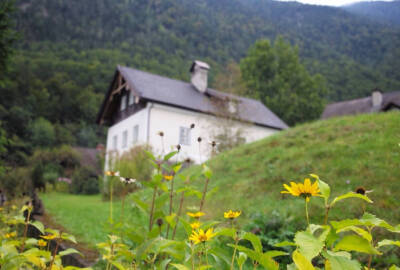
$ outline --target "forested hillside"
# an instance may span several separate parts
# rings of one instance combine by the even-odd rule
[[[350,5],[344,6],[343,8],[351,13],[357,14],[375,21],[379,21],[394,26],[400,27],[400,0],[394,0],[396,1],[388,2],[379,1],[369,2],[361,2]]]
[[[211,85],[216,86],[215,77],[231,61],[238,63],[257,39],[265,38],[273,40],[279,35],[298,46],[301,60],[312,74],[321,73],[326,79],[328,90],[326,97],[330,102],[368,95],[372,88],[378,87],[385,91],[400,89],[400,49],[400,30],[353,15],[343,9],[267,0],[201,0],[197,1],[181,0],[95,0],[91,1],[69,0],[16,0],[15,23],[20,36],[7,78],[1,85],[0,118],[7,133],[13,137],[13,149],[26,149],[35,145],[50,146],[64,143],[93,146],[101,140],[105,133],[94,124],[95,115],[117,64],[125,65],[180,79],[187,80],[190,63],[193,59],[200,59],[209,63],[212,67],[210,74]],[[48,134],[48,139],[40,138],[39,134]]]

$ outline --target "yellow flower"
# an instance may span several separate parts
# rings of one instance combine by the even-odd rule
[[[304,198],[308,201],[309,201],[311,196],[317,196],[321,195],[319,193],[320,191],[318,186],[318,182],[316,180],[312,185],[309,178],[304,179],[304,185],[303,183],[299,183],[291,182],[289,186],[285,184],[283,185],[286,190],[280,192],[282,193],[286,193],[291,194],[294,196],[300,196]]]
[[[108,176],[119,176],[119,172],[117,170],[116,172],[112,171],[107,171],[104,173]]]
[[[194,230],[195,230],[199,228],[201,224],[200,223],[196,221],[196,222],[191,223],[190,225],[193,231]]]
[[[5,234],[5,238],[7,238],[7,239],[15,237],[17,234],[15,231],[10,233]]]
[[[52,239],[56,238],[56,234],[50,234],[46,235],[42,235],[41,238],[48,240],[52,240]]]
[[[241,215],[241,211],[235,211],[229,210],[228,212],[224,212],[224,218],[229,219],[234,219],[240,216]]]
[[[187,215],[194,218],[199,218],[204,215],[206,214],[202,212],[197,212],[195,213],[191,212],[187,212]]]
[[[163,175],[164,179],[168,181],[171,181],[173,179],[173,175]]]
[[[41,247],[43,247],[47,246],[47,242],[41,239],[39,241],[38,239],[37,245]]]
[[[208,241],[215,236],[215,233],[213,233],[213,228],[209,228],[205,233],[201,228],[198,232],[195,231],[194,230],[189,238],[189,240],[190,240],[194,242],[194,244],[203,243],[207,241]]]

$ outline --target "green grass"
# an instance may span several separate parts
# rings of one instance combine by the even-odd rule
[[[206,212],[213,216],[220,216],[225,209],[242,209],[245,217],[250,218],[252,213],[257,212],[267,215],[274,210],[291,219],[296,219],[304,221],[304,204],[303,200],[286,195],[281,195],[282,184],[291,181],[301,181],[311,173],[318,174],[323,180],[331,185],[333,197],[354,190],[359,186],[374,190],[369,196],[374,200],[374,204],[367,207],[367,210],[385,218],[392,223],[400,222],[400,158],[400,113],[395,112],[339,118],[302,125],[257,142],[245,145],[224,153],[208,161],[214,172],[210,188],[218,187],[219,191],[206,204]],[[361,214],[362,205],[360,201],[354,199],[338,203],[332,214],[332,218],[339,215],[343,218]],[[321,217],[323,210],[316,207],[315,202],[321,198],[314,198],[311,203],[311,221],[315,222]],[[188,173],[198,173],[201,169],[195,167],[190,169]]]
[[[244,212],[240,220],[242,224],[249,222],[253,213],[257,212],[267,216],[276,211],[288,221],[305,226],[304,209],[304,200],[281,194],[282,184],[292,180],[301,181],[310,173],[315,173],[332,186],[332,195],[336,196],[360,186],[375,190],[370,195],[375,204],[367,206],[367,210],[396,224],[400,222],[400,151],[400,112],[339,118],[302,125],[257,142],[245,145],[224,153],[208,161],[214,172],[209,190],[218,187],[218,191],[206,200],[205,209],[208,218],[221,218],[227,209],[239,209]],[[101,201],[100,196],[85,196],[52,193],[41,195],[47,209],[55,219],[83,241],[94,244],[105,240],[107,233],[106,225],[109,213],[109,203]],[[361,214],[362,204],[359,200],[353,199],[336,204],[331,216],[334,220],[339,214],[341,218],[352,218]],[[310,213],[312,222],[318,222],[324,211],[315,204],[321,198],[312,198]],[[192,167],[183,173],[200,173],[200,167]],[[186,206],[197,206],[199,201],[193,198]],[[117,215],[120,211],[120,202],[116,202],[114,211]],[[204,182],[200,178],[196,185],[201,190]],[[135,214],[131,213],[127,220],[135,220]],[[145,191],[144,195],[150,196]]]
[[[106,240],[110,230],[109,219],[110,207],[110,203],[103,201],[100,195],[76,195],[52,192],[53,193],[41,194],[40,196],[45,205],[46,211],[51,214],[54,221],[62,225],[78,238],[78,240],[92,245]],[[113,219],[118,222],[120,218],[121,208],[121,201],[116,201],[113,205]],[[132,213],[128,211],[125,211],[127,220],[132,219]]]

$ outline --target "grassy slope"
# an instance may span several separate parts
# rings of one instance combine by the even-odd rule
[[[366,209],[386,218],[393,223],[400,223],[400,196],[398,192],[400,188],[400,112],[394,112],[371,115],[364,115],[353,117],[348,117],[316,122],[299,126],[263,140],[237,148],[218,156],[209,162],[214,171],[211,187],[219,186],[219,191],[206,204],[206,211],[211,214],[220,215],[223,210],[230,208],[243,210],[245,215],[249,218],[251,213],[258,212],[268,215],[271,211],[276,210],[291,218],[303,218],[304,212],[304,204],[303,200],[280,194],[283,183],[287,183],[292,180],[301,181],[310,173],[315,173],[331,185],[332,191],[334,196],[353,190],[360,185],[375,191],[369,196],[374,200],[374,204]],[[350,217],[361,212],[361,204],[357,200],[351,203],[338,203],[332,214],[332,218],[339,213]],[[311,215],[316,219],[315,213],[319,212],[315,202],[321,198],[316,198],[312,204]],[[194,172],[200,170],[193,167]]]

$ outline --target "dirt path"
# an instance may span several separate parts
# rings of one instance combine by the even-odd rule
[[[79,242],[76,244],[70,242],[62,241],[62,245],[65,249],[69,248],[73,248],[77,250],[83,254],[83,257],[78,254],[73,254],[70,260],[71,262],[76,261],[79,265],[73,265],[75,266],[84,267],[88,267],[96,263],[99,257],[99,252],[85,243]],[[59,230],[65,232],[69,231],[61,225],[55,222],[49,214],[45,212],[42,216],[34,216],[35,219],[43,223],[46,228],[50,228]]]

